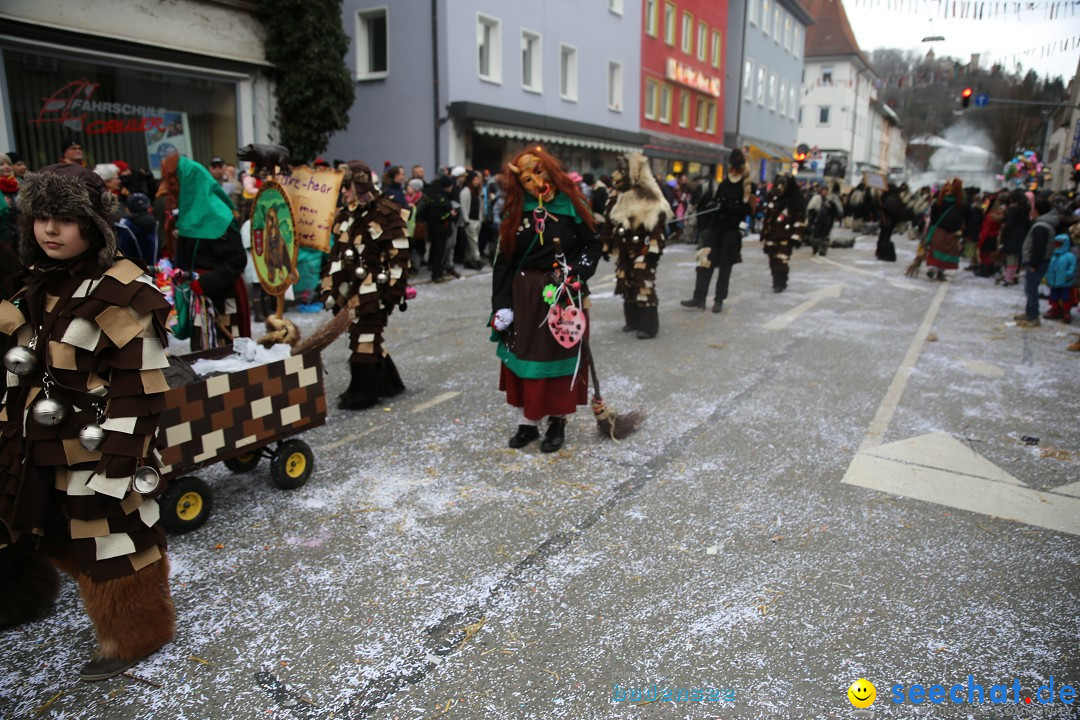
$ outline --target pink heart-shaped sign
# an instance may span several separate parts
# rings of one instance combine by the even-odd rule
[[[585,333],[587,322],[585,314],[578,307],[567,307],[563,308],[558,305],[553,305],[549,311],[547,320],[549,329],[556,341],[565,348],[572,348],[580,342]]]

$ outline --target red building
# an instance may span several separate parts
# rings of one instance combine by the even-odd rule
[[[645,150],[657,172],[676,174],[685,172],[691,176],[715,173],[723,151],[724,65],[729,0],[643,0],[641,71],[641,130],[651,136]]]

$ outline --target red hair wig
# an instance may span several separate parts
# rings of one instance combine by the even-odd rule
[[[538,158],[540,163],[558,192],[565,194],[571,201],[582,221],[595,233],[596,229],[592,214],[577,184],[566,173],[557,159],[538,146],[531,146],[522,150],[505,163],[502,171],[506,180],[506,196],[500,229],[500,253],[510,256],[514,251],[517,232],[522,219],[525,192],[515,173],[510,169],[510,165],[520,168],[522,156],[532,155]]]
[[[956,178],[943,185],[939,192],[937,203],[939,207],[943,206],[946,197],[953,197],[957,205],[961,204],[964,198],[962,179]]]

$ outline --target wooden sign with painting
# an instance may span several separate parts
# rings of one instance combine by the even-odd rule
[[[283,304],[283,297],[288,287],[298,280],[297,261],[298,246],[295,239],[294,216],[292,205],[284,188],[276,182],[266,181],[255,198],[251,213],[251,254],[257,276],[264,291],[278,298],[279,309]]]

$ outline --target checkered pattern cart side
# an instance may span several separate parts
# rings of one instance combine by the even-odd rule
[[[165,394],[166,404],[159,425],[163,478],[171,479],[211,464],[240,456],[324,424],[326,417],[326,401],[320,352],[310,352],[243,371],[228,373],[172,389]]]

